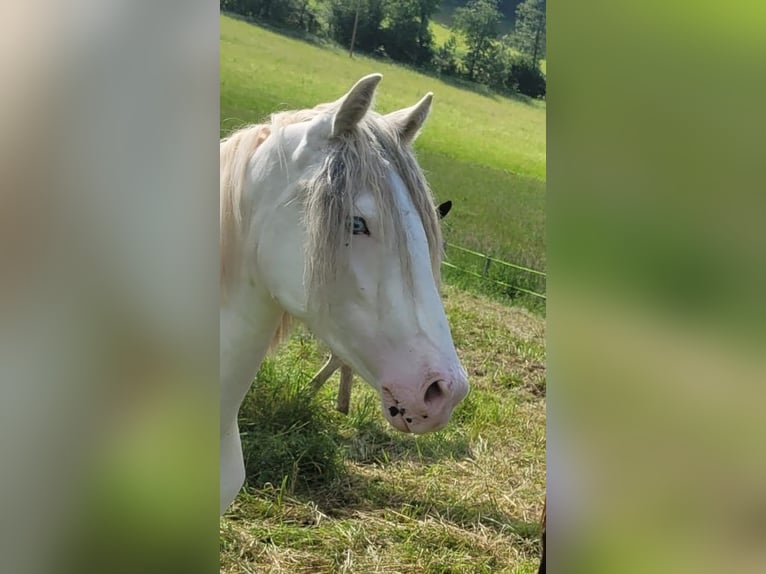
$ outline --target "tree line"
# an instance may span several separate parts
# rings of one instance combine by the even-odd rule
[[[353,37],[354,50],[389,59],[441,75],[454,77],[485,85],[497,91],[507,93],[521,93],[534,98],[545,97],[546,79],[540,68],[540,60],[545,58],[546,0],[524,0],[516,5],[514,25],[511,33],[500,35],[499,26],[503,16],[496,0],[469,0],[463,7],[455,8],[451,36],[438,47],[430,28],[431,19],[439,8],[441,0],[220,0],[221,9],[284,28],[288,28],[331,39],[345,47],[351,47]]]

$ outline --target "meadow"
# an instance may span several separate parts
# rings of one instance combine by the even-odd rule
[[[483,294],[487,286],[445,270],[444,301],[455,344],[471,383],[471,393],[456,410],[449,427],[438,433],[416,437],[395,432],[382,418],[377,394],[357,376],[348,417],[333,410],[339,375],[334,375],[317,396],[312,396],[308,383],[328,354],[309,334],[299,328],[287,344],[264,362],[240,414],[248,479],[246,487],[220,522],[220,553],[222,573],[278,572],[295,573],[535,573],[539,557],[539,520],[545,489],[545,323],[539,312],[516,306],[500,293]],[[429,91],[435,92],[434,110],[415,148],[439,201],[451,199],[455,206],[443,225],[447,241],[544,270],[545,140],[545,105],[466,89],[405,68],[359,56],[349,59],[345,50],[290,38],[224,15],[221,19],[221,136],[242,125],[265,120],[271,112],[310,106],[338,98],[363,74],[383,72],[376,108],[383,113],[412,104]],[[447,248],[448,261],[471,265]]]
[[[357,573],[535,573],[539,559],[539,521],[545,489],[545,408],[544,323],[537,315],[448,286],[443,293],[456,347],[473,386],[467,398],[456,410],[450,425],[439,433],[416,437],[391,430],[380,413],[379,396],[357,376],[348,417],[333,410],[339,375],[334,375],[316,397],[311,395],[309,381],[326,356],[308,334],[299,330],[280,352],[265,361],[240,416],[249,485],[220,522],[222,574],[261,572],[308,574],[336,572]]]
[[[433,35],[435,45],[438,47],[444,44],[450,37],[454,35],[457,41],[458,52],[463,53],[465,52],[465,42],[459,34],[455,34],[452,29],[436,21],[431,21],[430,28]]]

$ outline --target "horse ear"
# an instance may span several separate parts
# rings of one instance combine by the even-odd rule
[[[335,137],[348,133],[364,116],[371,106],[376,88],[382,78],[382,74],[371,74],[359,80],[341,100],[340,106],[333,119],[332,135]]]
[[[385,118],[394,125],[399,135],[401,141],[406,144],[411,144],[416,138],[429,114],[434,93],[428,92],[418,103],[411,107],[387,114]]]
[[[440,219],[444,219],[450,211],[452,207],[452,200],[447,201],[442,203],[437,207],[438,214]]]

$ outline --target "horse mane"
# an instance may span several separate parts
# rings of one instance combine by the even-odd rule
[[[269,137],[271,129],[268,125],[260,124],[236,131],[220,143],[220,175],[219,186],[220,216],[219,223],[220,277],[221,296],[224,301],[229,287],[238,272],[238,247],[242,232],[242,212],[240,206],[245,185],[248,165],[257,148]]]
[[[331,140],[328,144],[328,152],[320,166],[303,184],[304,224],[308,236],[305,280],[312,302],[323,305],[325,288],[345,267],[347,260],[340,255],[353,238],[347,222],[353,213],[354,201],[362,190],[368,190],[372,195],[384,225],[380,231],[382,240],[391,241],[398,249],[404,269],[404,276],[411,286],[412,279],[410,254],[407,248],[403,223],[388,177],[388,169],[392,166],[402,180],[424,228],[428,243],[433,275],[438,287],[443,246],[437,209],[430,188],[410,146],[402,143],[394,125],[375,112],[368,112],[349,134]],[[240,271],[241,260],[239,256],[244,230],[241,204],[250,163],[259,146],[270,137],[280,137],[283,129],[292,124],[311,121],[319,115],[332,110],[337,103],[320,105],[310,109],[272,114],[270,123],[252,125],[234,132],[220,143],[220,270],[221,296],[223,301]],[[290,319],[286,312],[272,344],[276,344],[288,335]]]

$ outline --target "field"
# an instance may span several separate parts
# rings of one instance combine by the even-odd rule
[[[458,52],[463,53],[465,52],[465,43],[461,35],[453,32],[450,28],[435,21],[432,21],[430,26],[432,34],[433,34],[434,42],[437,48],[444,44],[453,34],[457,41]]]
[[[455,206],[444,224],[446,241],[525,266],[545,271],[545,105],[462,89],[433,77],[413,72],[401,67],[359,56],[351,60],[345,51],[336,48],[315,46],[224,16],[221,20],[221,135],[243,125],[263,121],[273,111],[306,107],[338,98],[361,76],[377,71],[384,75],[377,97],[377,110],[386,112],[411,105],[430,90],[435,94],[433,113],[416,145],[418,157],[439,200],[451,199]],[[539,291],[545,289],[543,283],[525,274],[510,275],[498,265],[489,271],[495,278]],[[483,260],[447,249],[448,260],[459,266],[482,272]],[[448,281],[491,292],[486,286],[463,275],[446,271],[445,276]]]
[[[337,373],[314,399],[307,383],[324,359],[312,338],[298,332],[278,355],[266,360],[241,415],[250,485],[221,521],[221,572],[226,573],[267,572],[310,574],[327,572],[370,573],[535,573],[538,560],[539,519],[545,486],[545,415],[544,322],[528,311],[499,304],[452,287],[445,288],[445,302],[457,350],[468,371],[472,387],[470,395],[456,411],[450,426],[437,434],[414,437],[393,432],[379,413],[379,399],[365,383],[356,380],[348,418],[333,411]]]
[[[307,384],[326,356],[309,335],[299,330],[279,353],[266,360],[241,412],[249,484],[220,522],[221,572],[350,573],[536,573],[540,516],[545,489],[545,323],[540,314],[456,286],[485,289],[458,275],[446,274],[445,304],[456,347],[470,378],[471,393],[456,411],[447,430],[420,437],[399,434],[387,426],[373,390],[357,378],[348,418],[333,411],[337,375],[313,398]],[[221,17],[221,135],[247,123],[262,121],[273,111],[306,107],[338,98],[361,76],[377,70],[385,75],[378,91],[377,110],[384,112],[410,105],[429,90],[435,93],[434,111],[417,145],[418,156],[440,201],[451,198],[455,206],[444,224],[447,241],[544,270],[545,140],[545,105],[462,89],[425,75],[363,57],[349,59],[345,51],[291,39],[241,21]],[[472,263],[447,249],[449,260],[467,266]]]

